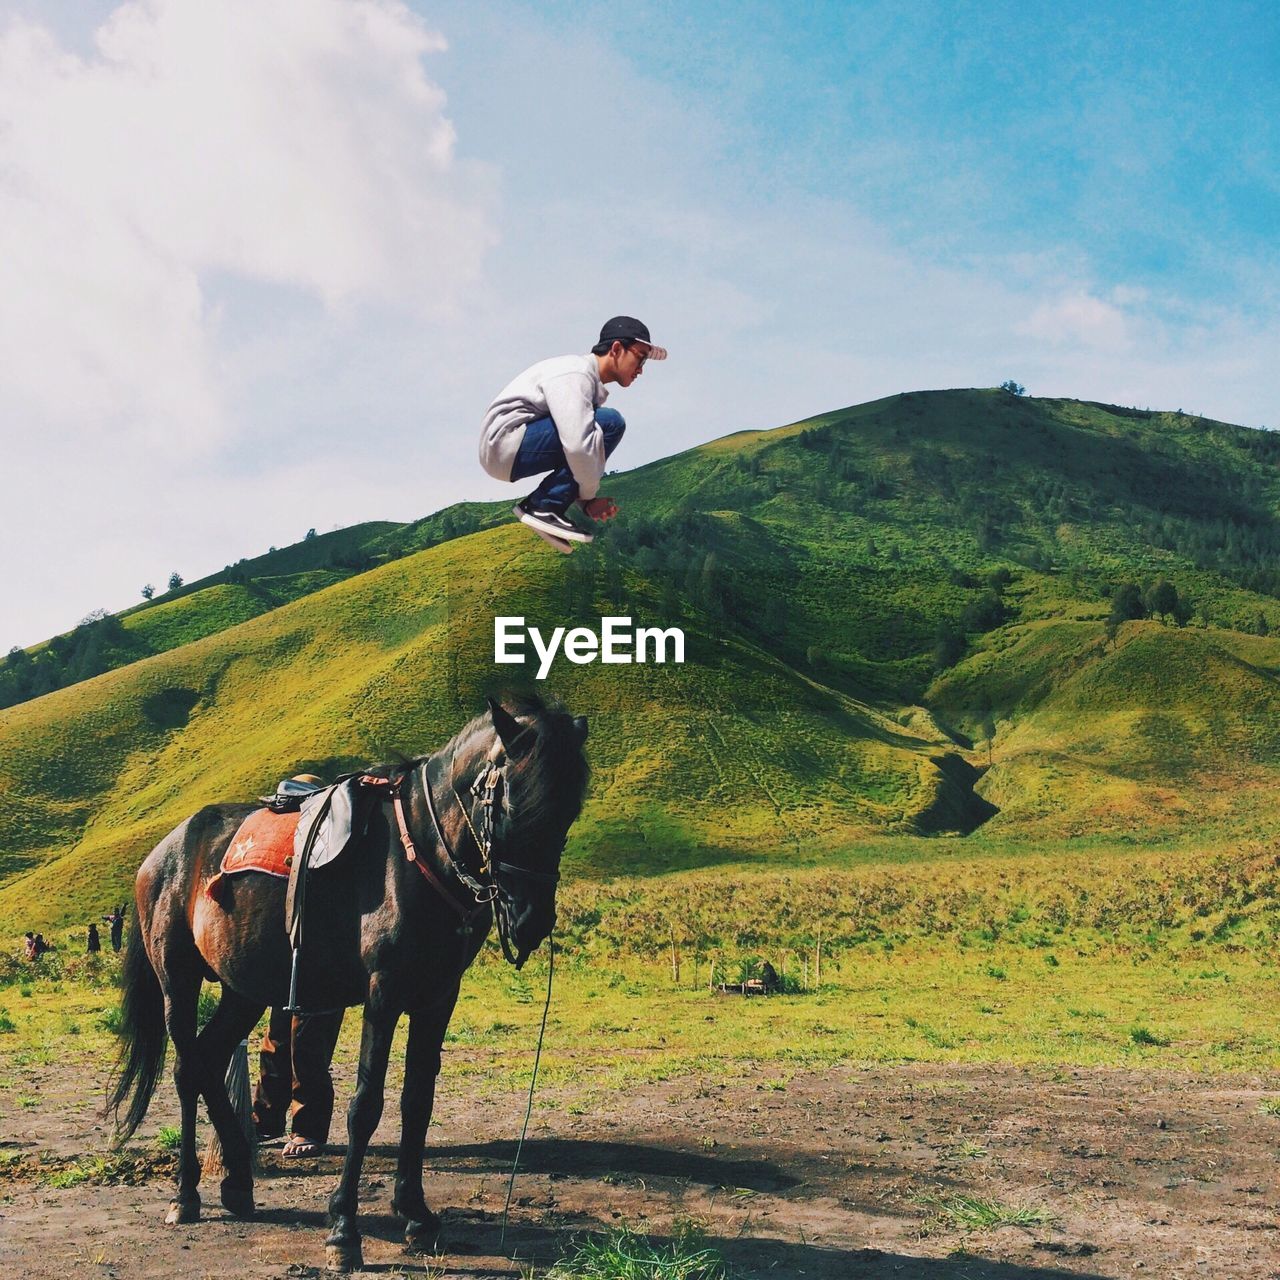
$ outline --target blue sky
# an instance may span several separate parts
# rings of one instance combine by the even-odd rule
[[[742,427],[767,427],[902,389],[1021,381],[1033,392],[1196,411],[1249,425],[1277,425],[1280,10],[1253,4],[782,4],[393,3],[389,0],[220,0],[216,3],[0,0],[0,347],[0,417],[12,489],[0,559],[1,647],[39,640],[99,607],[122,608],[175,568],[189,579],[318,529],[374,518],[412,519],[456,499],[503,495],[475,466],[475,431],[488,398],[518,369],[545,355],[584,349],[609,313],[641,314],[673,356],[613,400],[631,425],[617,465],[627,467]]]

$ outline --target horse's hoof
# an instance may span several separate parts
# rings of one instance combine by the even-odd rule
[[[200,1218],[201,1204],[198,1196],[188,1200],[175,1200],[171,1202],[164,1221],[166,1225],[179,1225],[197,1222]]]
[[[255,1213],[255,1206],[252,1185],[246,1187],[232,1184],[229,1179],[224,1179],[220,1186],[220,1196],[223,1206],[234,1216],[241,1218],[252,1218]]]
[[[363,1268],[362,1244],[358,1241],[347,1243],[326,1242],[326,1270],[344,1274]]]

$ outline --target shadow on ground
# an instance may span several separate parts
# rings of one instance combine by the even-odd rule
[[[526,1141],[520,1153],[520,1174],[557,1174],[582,1178],[617,1174],[651,1178],[664,1177],[714,1186],[730,1186],[763,1193],[776,1193],[801,1185],[802,1180],[768,1160],[745,1160],[701,1155],[670,1148],[619,1142],[551,1138]],[[465,1172],[509,1175],[517,1144],[506,1140],[480,1144],[431,1146],[428,1157],[428,1169],[438,1173]],[[389,1146],[369,1149],[371,1154],[395,1160],[396,1148]]]

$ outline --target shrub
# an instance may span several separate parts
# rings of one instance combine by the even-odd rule
[[[678,1239],[666,1246],[658,1245],[627,1227],[623,1227],[602,1238],[584,1237],[574,1242],[568,1254],[547,1273],[547,1280],[723,1280],[726,1265],[720,1255],[693,1238]]]

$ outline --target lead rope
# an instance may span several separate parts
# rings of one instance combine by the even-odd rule
[[[533,1067],[526,1112],[512,1167],[503,1213],[499,1248],[504,1250],[509,1208],[511,1203],[519,1161],[532,1109],[534,1093],[551,1000],[554,968],[554,932],[548,940],[548,967],[547,992]]]

